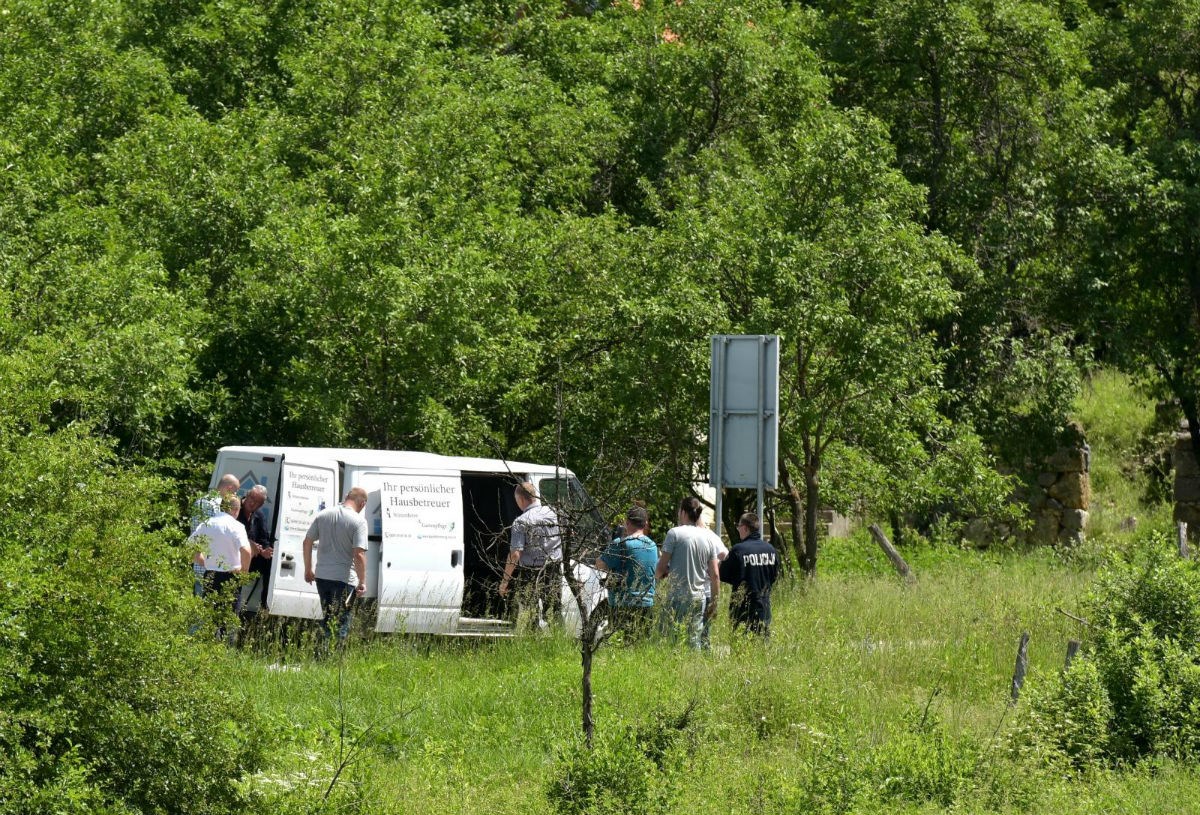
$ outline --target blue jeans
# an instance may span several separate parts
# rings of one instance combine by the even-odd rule
[[[355,588],[346,582],[316,578],[316,585],[323,614],[322,624],[318,634],[322,641],[321,648],[325,647],[333,632],[332,622],[336,616],[338,622],[337,640],[340,647],[348,637],[351,623],[353,599]]]
[[[707,647],[707,624],[704,618],[706,599],[702,598],[671,598],[668,603],[671,612],[667,619],[671,629],[666,632],[669,639],[676,642],[681,632],[685,632],[689,645],[698,651]]]

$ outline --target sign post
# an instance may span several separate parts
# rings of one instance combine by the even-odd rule
[[[765,517],[765,489],[777,488],[778,452],[779,345],[778,335],[714,335],[711,340],[710,429],[710,484],[715,488],[718,532],[722,524],[723,487],[754,488],[757,492],[757,508],[761,519]]]

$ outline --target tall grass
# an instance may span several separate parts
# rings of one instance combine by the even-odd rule
[[[654,642],[601,649],[595,668],[597,730],[601,738],[647,720],[654,710],[678,710],[695,701],[699,724],[673,812],[795,811],[818,799],[838,810],[836,792],[814,791],[812,774],[861,773],[861,756],[882,754],[906,762],[894,744],[906,725],[921,717],[938,721],[949,739],[966,738],[986,752],[992,736],[1021,714],[1006,708],[1019,634],[1031,632],[1029,683],[1057,671],[1079,624],[1054,609],[1071,610],[1090,574],[1048,555],[951,557],[907,587],[887,575],[828,574],[815,584],[784,583],[775,594],[776,621],[770,643],[739,639],[719,620],[713,652],[700,654]],[[346,811],[381,813],[549,813],[545,790],[563,748],[579,738],[579,657],[571,642],[562,638],[474,641],[396,637],[357,645],[340,664],[297,661],[294,671],[244,656],[243,674],[288,744],[261,785],[311,783],[306,798],[318,800],[337,760],[339,742],[370,745],[345,774]],[[1121,776],[1094,782],[1089,788],[1101,800],[1173,800],[1183,793],[1155,791],[1157,778]],[[1173,786],[1200,793],[1200,782],[1191,770],[1180,768],[1171,775]],[[939,811],[939,804],[894,800],[879,811]],[[1014,811],[1069,812],[1047,791],[1041,810],[1013,804]],[[342,712],[350,725],[345,740],[338,734]]]
[[[1156,424],[1155,405],[1128,375],[1111,369],[1099,369],[1087,378],[1076,402],[1074,416],[1083,424],[1091,449],[1091,481],[1093,496],[1089,522],[1090,533],[1098,538],[1117,534],[1123,522],[1130,518],[1155,526],[1170,522],[1170,503],[1153,499],[1154,492],[1145,465],[1156,444],[1170,443],[1170,433],[1164,438]]]

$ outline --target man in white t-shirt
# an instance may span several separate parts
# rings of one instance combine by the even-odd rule
[[[680,502],[678,513],[679,525],[669,530],[665,538],[655,572],[656,577],[661,580],[670,576],[667,605],[670,610],[669,618],[676,633],[682,628],[686,632],[689,644],[698,650],[707,646],[707,626],[715,616],[720,589],[718,556],[722,548],[718,537],[701,522],[703,506],[696,497],[687,497]]]

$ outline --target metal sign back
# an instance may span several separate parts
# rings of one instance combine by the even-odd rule
[[[716,487],[775,489],[777,485],[778,455],[779,339],[777,335],[716,335],[711,338],[710,445],[710,484]]]

